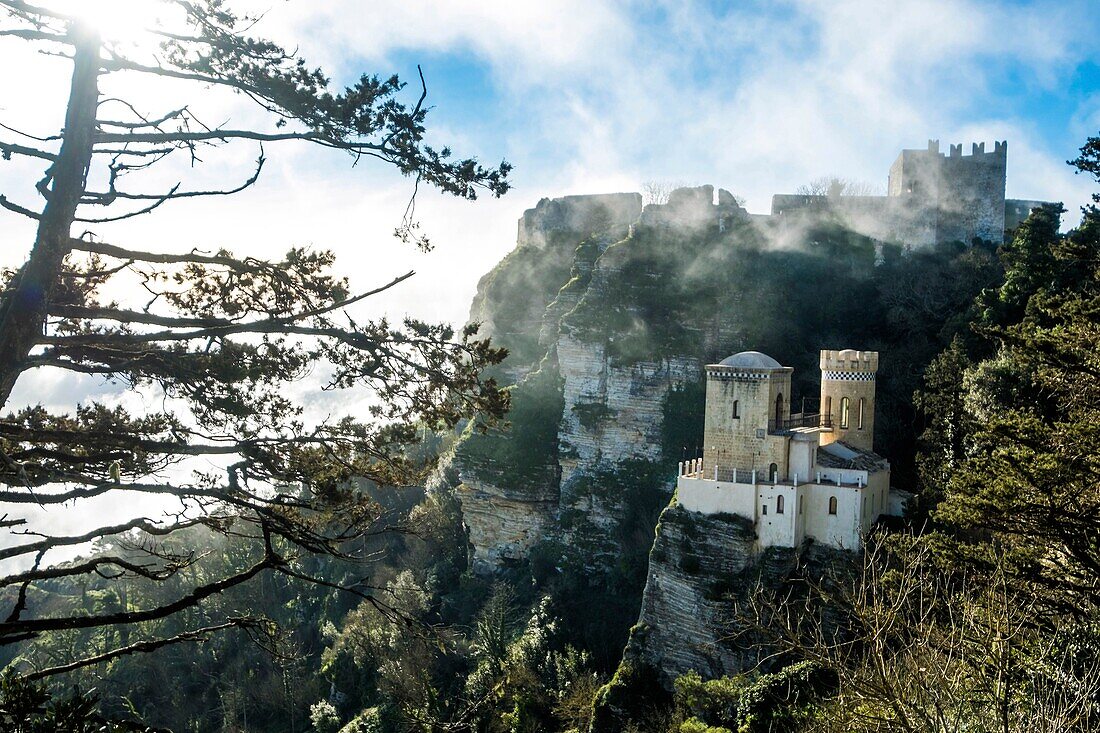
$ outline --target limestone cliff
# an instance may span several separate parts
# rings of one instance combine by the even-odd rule
[[[726,194],[714,205],[712,187],[676,191],[667,204],[642,208],[640,195],[575,196],[542,201],[520,219],[517,248],[481,281],[470,314],[495,341],[511,350],[499,376],[514,385],[510,431],[485,435],[467,434],[456,449],[457,486],[478,571],[485,572],[524,559],[537,542],[551,538],[584,543],[593,569],[613,561],[619,548],[613,538],[631,497],[630,490],[610,487],[607,480],[629,461],[635,469],[666,464],[662,443],[669,391],[700,380],[701,359],[692,349],[662,348],[647,356],[622,351],[621,344],[637,350],[651,318],[645,311],[647,281],[662,276],[666,263],[638,261],[635,254],[649,251],[661,238],[635,231],[675,226],[678,237],[717,228],[720,217],[746,216]],[[671,474],[654,482],[666,501],[671,488]],[[636,323],[636,330],[617,328],[618,319]],[[697,328],[679,323],[674,328],[699,335]]]
[[[752,529],[733,517],[691,515],[670,502],[677,461],[697,455],[703,435],[701,367],[743,349],[758,349],[795,368],[791,402],[819,395],[819,349],[841,344],[881,350],[877,411],[876,450],[894,460],[914,450],[914,421],[909,402],[921,369],[951,339],[950,310],[922,311],[928,303],[956,302],[964,309],[997,266],[986,250],[955,247],[903,256],[900,248],[869,240],[825,216],[777,240],[726,193],[708,186],[674,191],[663,204],[644,206],[637,193],[544,200],[521,218],[516,249],[480,281],[470,317],[511,354],[495,375],[512,390],[511,425],[482,433],[471,424],[460,438],[435,485],[453,488],[460,501],[475,573],[505,573],[530,583],[566,585],[571,617],[587,648],[609,666],[617,662],[632,621],[637,620],[626,658],[664,681],[692,668],[712,674],[734,674],[756,660],[750,646],[729,643],[732,609],[757,579],[780,589],[809,573],[845,566],[845,560],[815,546],[751,556]]]
[[[656,535],[638,623],[632,630],[624,661],[652,668],[667,687],[676,676],[695,670],[708,677],[731,676],[762,665],[766,670],[772,650],[754,629],[749,602],[752,594],[760,592],[797,597],[807,581],[835,583],[853,571],[858,564],[856,555],[810,544],[799,548],[770,548],[759,554],[753,553],[754,531],[750,521],[735,515],[706,515],[687,510],[673,502],[662,514]],[[826,622],[834,624],[838,621],[825,613]]]

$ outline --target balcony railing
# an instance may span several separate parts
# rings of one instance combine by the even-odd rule
[[[800,413],[791,414],[789,418],[781,420],[768,420],[768,432],[772,434],[783,434],[797,428],[819,428],[832,429],[831,415],[818,413]]]

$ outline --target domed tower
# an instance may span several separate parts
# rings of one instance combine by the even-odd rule
[[[744,476],[755,469],[762,477],[774,472],[784,478],[787,474],[787,454],[784,439],[774,434],[789,425],[792,368],[783,366],[773,358],[759,352],[745,351],[706,367],[706,396],[703,457],[704,474],[710,476],[717,465],[720,479],[727,481],[735,468]]]
[[[822,350],[820,355],[821,381],[821,413],[830,420],[831,432],[821,432],[821,444],[842,441],[856,448],[868,451],[873,451],[875,408],[875,387],[879,352],[849,350]]]

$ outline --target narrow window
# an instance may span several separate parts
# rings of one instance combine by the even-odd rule
[[[734,400],[732,408],[732,419],[739,419],[739,400]]]
[[[780,392],[776,399],[775,408],[775,413],[776,429],[783,429],[783,421],[784,407],[783,396]]]
[[[829,498],[829,515],[837,515],[837,498],[834,496]]]
[[[822,427],[832,427],[832,396],[826,396],[825,401],[823,415],[824,422],[822,422]]]
[[[844,397],[841,399],[840,414],[840,429],[848,429],[849,425],[849,421],[850,401],[848,397]]]
[[[784,514],[784,509],[785,497],[782,495],[778,495],[776,499],[776,514]]]
[[[776,463],[771,463],[769,469],[770,482],[776,482],[778,477],[778,467]]]
[[[762,509],[762,515],[767,515],[767,504],[763,504],[761,505]]]
[[[798,512],[800,515],[803,513],[804,499],[804,494],[803,496],[799,496],[798,507]]]
[[[860,397],[858,405],[857,426],[859,430],[862,430],[864,426],[864,408],[865,402],[863,398]]]

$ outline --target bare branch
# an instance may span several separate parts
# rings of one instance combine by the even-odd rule
[[[0,646],[33,637],[45,631],[94,628],[113,625],[134,624],[164,618],[197,605],[203,600],[246,582],[268,569],[281,565],[284,561],[276,555],[268,554],[263,559],[241,572],[230,575],[211,583],[197,586],[190,592],[169,603],[142,610],[60,617],[31,619],[14,622],[0,622]]]
[[[177,183],[168,194],[137,194],[114,190],[112,181],[112,190],[104,193],[85,191],[81,203],[86,204],[109,206],[118,199],[131,200],[149,200],[156,201],[158,206],[169,200],[188,198],[231,195],[243,191],[256,183],[267,159],[261,154],[257,161],[257,166],[254,172],[244,183],[237,187],[229,190],[177,191],[181,184]],[[84,219],[78,218],[74,221],[94,223],[108,220]],[[145,213],[150,209],[134,213]]]
[[[139,564],[122,557],[105,555],[96,557],[82,563],[59,565],[42,570],[30,570],[0,578],[0,587],[21,583],[29,583],[44,580],[83,575],[95,572],[109,579],[120,577],[125,573],[106,575],[100,569],[105,566],[115,566],[134,575],[153,580],[164,580],[176,574],[187,563],[171,563],[162,568],[157,568]]]
[[[7,143],[0,141],[0,155],[5,159],[10,159],[11,155],[15,154],[47,160],[52,162],[58,160],[55,154],[33,148],[12,143]]]
[[[146,518],[139,518],[122,524],[100,527],[82,535],[70,536],[50,536],[40,541],[0,549],[0,561],[36,552],[42,552],[65,546],[81,545],[96,540],[124,533],[136,529],[155,536],[164,536],[180,530],[203,524],[202,519],[179,522],[171,525],[161,525]]]
[[[146,640],[100,654],[91,656],[66,664],[42,669],[22,675],[24,679],[37,680],[91,666],[136,653],[146,653],[168,646],[188,642],[203,642],[211,635],[217,632],[234,628],[248,629],[255,628],[262,628],[266,622],[261,619],[245,617],[246,618],[232,618],[224,623],[187,631],[172,637]]]
[[[4,195],[0,193],[0,206],[13,212],[35,220],[40,220],[41,215],[12,202]]]

